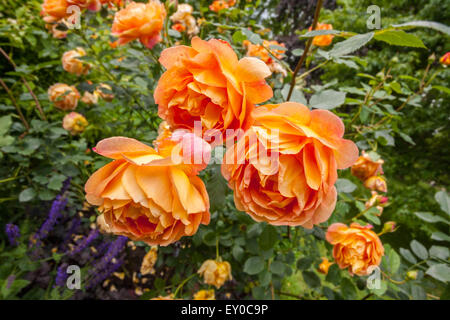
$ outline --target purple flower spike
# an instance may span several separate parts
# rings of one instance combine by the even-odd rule
[[[20,236],[20,231],[18,226],[13,224],[7,224],[5,230],[6,233],[11,246],[16,246],[18,245],[17,238],[21,237]]]

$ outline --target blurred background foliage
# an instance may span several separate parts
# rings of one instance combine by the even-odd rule
[[[71,30],[66,39],[56,39],[47,31],[40,15],[41,2],[36,0],[0,1],[0,46],[8,57],[0,54],[0,77],[5,85],[0,90],[0,201],[2,208],[0,227],[12,222],[21,228],[19,246],[10,246],[5,233],[0,232],[0,298],[22,298],[47,299],[92,298],[106,299],[131,298],[146,299],[179,289],[181,297],[190,298],[193,292],[205,287],[200,280],[182,282],[196,271],[203,261],[215,258],[217,242],[222,259],[231,262],[233,279],[216,293],[216,298],[347,299],[449,299],[448,278],[426,274],[434,264],[448,264],[449,178],[449,71],[439,64],[439,58],[450,50],[449,35],[426,27],[411,30],[427,48],[391,46],[381,41],[373,41],[352,52],[352,56],[327,62],[325,66],[297,81],[295,101],[313,104],[324,90],[345,93],[345,102],[329,107],[344,119],[347,134],[361,149],[376,152],[385,162],[383,167],[387,178],[389,203],[375,227],[381,229],[385,221],[397,221],[398,231],[381,236],[387,252],[382,264],[383,284],[380,290],[367,290],[364,277],[353,277],[333,264],[326,276],[316,271],[322,256],[331,257],[332,247],[324,241],[324,231],[329,223],[349,220],[361,211],[357,203],[370,198],[370,193],[347,171],[339,173],[342,185],[336,210],[329,222],[313,229],[277,227],[255,223],[245,214],[237,211],[217,165],[211,165],[202,174],[212,200],[211,225],[202,227],[192,239],[184,238],[173,246],[159,248],[155,274],[146,277],[138,273],[142,258],[149,249],[144,243],[121,245],[115,237],[97,234],[89,246],[74,254],[72,250],[87,238],[96,217],[95,209],[85,205],[83,186],[89,175],[108,161],[89,151],[101,139],[117,135],[129,136],[149,143],[157,136],[158,116],[152,93],[163,70],[155,61],[165,46],[164,42],[149,51],[136,41],[113,50],[109,44],[116,39],[109,34],[114,11],[103,8],[99,13],[85,12],[82,19],[82,30]],[[216,13],[209,10],[210,0],[188,1],[194,8],[194,17],[204,19],[199,36],[203,38],[220,38],[229,41],[240,56],[246,55],[242,40],[274,39],[287,45],[284,60],[294,70],[306,40],[301,37],[312,23],[316,2],[305,0],[238,1],[234,7]],[[450,2],[399,0],[384,1],[325,0],[319,21],[333,24],[333,29],[366,34],[367,6],[375,4],[381,8],[381,28],[388,28],[394,24],[420,20],[449,23]],[[60,127],[64,114],[48,101],[47,88],[58,82],[77,86],[80,92],[93,91],[100,82],[110,85],[114,94],[113,101],[101,100],[93,107],[80,102],[77,110],[88,119],[89,125],[81,136],[73,137]],[[87,52],[86,61],[94,65],[88,76],[76,77],[64,71],[61,65],[61,54],[76,47],[83,47]],[[83,266],[83,281],[92,285],[80,291],[71,291],[57,286],[58,270],[63,265],[73,263]],[[58,195],[66,197],[68,203],[61,212],[51,233],[39,247],[30,240],[50,217]],[[271,102],[282,102],[290,79],[275,74],[270,81],[275,93]],[[112,247],[117,251],[104,269],[104,275],[92,280],[89,271],[102,261]],[[327,60],[316,47],[306,64],[310,69]],[[188,36],[169,29],[170,41],[189,44]],[[419,270],[415,278],[408,278],[407,271]],[[27,122],[21,121],[16,109],[21,110]],[[363,218],[365,222],[375,223],[373,217]],[[69,178],[70,188],[62,191]],[[373,109],[366,108],[373,100]]]

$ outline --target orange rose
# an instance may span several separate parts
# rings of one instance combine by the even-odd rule
[[[98,97],[100,97],[106,101],[110,102],[111,101],[114,99],[114,94],[109,92],[112,92],[112,88],[108,84],[100,83],[96,88],[94,91],[94,95],[95,95]]]
[[[85,184],[86,198],[89,203],[99,206],[99,210],[104,216],[104,220],[112,233],[126,236],[136,241],[143,241],[150,245],[159,245],[166,246],[178,240],[184,236],[191,236],[195,234],[200,224],[208,224],[210,219],[208,194],[202,180],[194,175],[198,172],[190,165],[174,162],[170,154],[172,150],[162,148],[158,151],[134,139],[122,137],[115,137],[101,140],[93,151],[114,160],[94,173]]]
[[[450,65],[450,52],[447,52],[446,54],[441,57],[439,61],[440,61],[441,64],[446,65],[444,66]]]
[[[124,0],[100,0],[101,4],[108,4],[109,7],[115,6],[119,7],[123,6],[124,2]]]
[[[336,115],[326,110],[310,110],[302,104],[289,102],[278,105],[265,105],[256,108],[252,115],[256,122],[235,145],[227,151],[222,168],[223,175],[234,192],[234,198],[237,209],[247,212],[255,221],[264,221],[273,225],[301,226],[308,228],[327,220],[334,209],[337,195],[335,185],[337,178],[337,170],[349,167],[357,159],[358,149],[352,141],[343,139],[344,125]]]
[[[269,68],[259,59],[248,57],[238,60],[237,56],[229,44],[222,40],[212,39],[206,42],[195,36],[192,40],[192,47],[184,46],[178,46],[166,49],[162,52],[159,61],[167,70],[161,77],[155,90],[154,97],[156,102],[159,106],[158,115],[175,128],[181,127],[192,129],[196,121],[201,122],[203,130],[219,130],[223,135],[226,129],[247,129],[251,124],[250,114],[255,104],[264,102],[272,97],[273,93],[271,87],[267,85],[264,79],[271,74]]]
[[[116,13],[114,19],[112,27],[112,34],[119,37],[118,44],[123,45],[138,38],[142,44],[151,49],[155,45],[161,41],[160,33],[163,27],[166,12],[163,4],[162,4],[157,0],[153,0],[146,4],[131,2],[127,6]]]
[[[62,61],[63,69],[68,72],[71,73],[75,74],[79,76],[81,75],[85,75],[89,72],[90,66],[90,65],[78,59],[77,58],[77,57],[81,57],[86,55],[85,49],[77,47],[76,49],[65,52],[62,57]]]
[[[273,60],[270,56],[268,51],[264,48],[269,48],[276,58],[281,59],[284,52],[284,51],[277,49],[270,49],[271,44],[272,45],[282,46],[284,47],[285,45],[276,41],[272,41],[264,40],[262,45],[256,45],[247,40],[244,40],[243,44],[247,49],[247,56],[250,56],[259,58],[267,64],[272,64]]]
[[[82,98],[81,99],[82,102],[89,105],[93,105],[98,103],[98,96],[87,91],[85,91]]]
[[[313,38],[313,40],[312,44],[318,46],[327,46],[331,44],[333,39],[334,35],[320,35],[322,36],[317,36]],[[314,30],[332,30],[333,28],[331,24],[325,24],[317,23],[316,29]],[[312,31],[312,27],[311,28],[310,26],[309,31]]]
[[[179,32],[183,32],[187,29],[186,28],[183,24],[179,23],[175,23],[177,24],[173,24],[171,28],[174,30],[178,31]]]
[[[63,39],[67,37],[67,31],[63,31],[58,29],[58,25],[56,24],[54,24],[46,23],[45,26],[46,29],[52,34],[53,38],[58,39]]]
[[[379,174],[383,174],[382,164],[385,162],[381,159],[376,160],[378,161],[373,161],[368,154],[364,151],[362,151],[362,154],[351,168],[351,174],[359,179],[364,182],[370,177]]]
[[[326,275],[327,274],[328,274],[329,267],[334,264],[333,262],[329,262],[327,258],[322,258],[322,262],[320,263],[318,271]]]
[[[226,1],[222,0],[215,0],[209,7],[210,10],[216,12],[221,11],[219,10],[227,9],[228,7],[228,5]]]
[[[80,95],[78,91],[74,86],[70,86],[66,84],[57,83],[48,88],[48,92],[49,100],[53,102],[58,109],[65,110],[74,110],[77,106]]]
[[[218,289],[227,281],[232,279],[230,263],[226,261],[206,260],[202,265],[198,271],[199,275],[203,276],[205,284],[214,285]]]
[[[76,135],[82,133],[88,125],[88,122],[84,116],[76,112],[72,112],[68,114],[63,118],[63,128],[68,131],[73,135]]]
[[[334,246],[333,251],[333,256],[338,265],[342,269],[348,268],[350,274],[356,274],[362,276],[370,274],[372,270],[368,267],[379,265],[384,254],[384,248],[377,234],[371,230],[372,226],[363,227],[357,223],[352,223],[349,228],[345,224],[339,223],[333,223],[328,229],[326,235],[327,241]]]
[[[45,16],[44,17],[44,21],[48,23],[55,22],[68,16],[69,14],[67,11],[67,9],[70,5],[68,1],[66,0],[44,0],[44,2],[42,5],[42,10],[41,15]]]

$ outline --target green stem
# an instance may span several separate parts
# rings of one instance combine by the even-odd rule
[[[187,282],[197,275],[197,274],[193,273],[195,274],[193,274],[181,282],[179,286],[177,288],[174,294],[174,297],[175,299],[178,293]]]

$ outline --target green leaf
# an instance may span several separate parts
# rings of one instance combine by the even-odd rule
[[[320,278],[313,272],[309,271],[303,271],[302,273],[304,281],[309,287],[314,288],[319,287],[321,284]]]
[[[395,141],[393,137],[391,136],[387,130],[379,130],[381,131],[377,131],[374,133],[375,137],[382,145],[393,146],[395,145]]]
[[[53,176],[52,176],[49,181],[49,183],[47,187],[52,190],[58,191],[61,190],[63,182],[67,179],[66,178],[64,175],[60,175],[58,174]]]
[[[374,37],[374,32],[368,32],[370,33],[361,34],[351,37],[345,40],[334,45],[334,47],[329,51],[329,55],[336,58],[349,54],[359,49],[370,41]]]
[[[237,31],[233,33],[232,40],[235,43],[240,43],[247,39],[246,35],[240,30],[237,30]]]
[[[270,271],[271,271],[275,274],[282,275],[284,273],[285,267],[284,263],[283,263],[279,261],[273,261],[270,266]]]
[[[439,216],[436,216],[429,212],[414,212],[414,214],[422,220],[423,220],[430,223],[443,222],[449,224],[450,224],[447,220]]]
[[[420,259],[425,260],[428,258],[428,252],[426,248],[419,242],[416,240],[412,240],[410,244],[410,246],[414,254],[420,258]]]
[[[366,217],[368,221],[374,224],[379,225],[381,224],[380,218],[376,216],[376,213],[379,213],[378,209],[375,207],[373,207],[368,210],[368,211],[364,213],[364,217]]]
[[[19,194],[19,201],[22,202],[26,202],[30,201],[34,198],[36,194],[33,188],[28,188],[24,190]]]
[[[435,199],[439,204],[442,210],[448,214],[449,216],[450,214],[450,198],[446,191],[440,191],[435,194]]]
[[[441,232],[433,232],[431,236],[431,239],[438,241],[445,241],[450,242],[450,237],[447,235]]]
[[[376,32],[374,37],[376,40],[383,41],[391,45],[403,46],[423,48],[426,48],[421,39],[416,36],[412,34],[407,33],[401,30],[381,30]]]
[[[429,253],[431,257],[435,257],[439,258],[443,260],[447,260],[450,254],[449,253],[449,248],[441,246],[433,246],[429,249]]]
[[[270,282],[272,278],[272,274],[267,270],[262,271],[264,272],[259,273],[258,278],[261,286],[265,286],[269,285]]]
[[[445,283],[449,282],[450,280],[450,267],[446,264],[433,264],[426,272],[426,274],[431,276],[436,279]]]
[[[376,295],[380,297],[384,295],[387,290],[388,286],[387,282],[384,280],[380,280],[380,288],[376,289],[372,289],[371,291]]]
[[[450,94],[450,89],[446,87],[438,85],[433,85],[432,88],[445,93]]]
[[[450,27],[440,23],[432,21],[411,21],[413,22],[408,22],[400,24],[394,25],[392,25],[393,27],[398,28],[405,28],[420,27],[431,28],[438,31],[445,33],[450,36]]]
[[[0,136],[2,136],[8,132],[12,124],[12,119],[10,115],[6,115],[8,116],[4,116],[0,117]]]
[[[336,264],[332,264],[328,270],[328,274],[326,276],[326,281],[330,282],[336,285],[339,285],[341,281],[341,272],[339,268]]]
[[[389,253],[389,258],[388,256],[389,262],[389,267],[391,274],[395,274],[398,270],[399,269],[401,260],[399,255],[394,251],[396,250],[391,249]]]
[[[251,258],[247,259],[244,265],[244,269],[243,269],[247,274],[254,275],[259,273],[264,270],[265,267],[264,262],[261,257],[249,257]]]
[[[243,28],[241,29],[243,33],[251,43],[256,44],[262,44],[262,38],[257,34],[246,28]]]
[[[305,270],[309,269],[313,262],[313,259],[308,257],[304,257],[306,258],[302,258],[297,261],[297,268],[300,270]]]
[[[357,294],[357,290],[356,287],[350,279],[346,278],[343,278],[341,282],[341,293],[344,298],[348,300],[352,300],[356,299]]]
[[[409,249],[400,248],[399,250],[401,255],[409,262],[413,264],[415,264],[417,263],[417,259],[415,257],[411,252]]]
[[[336,35],[341,33],[341,31],[337,30],[314,30],[308,32],[303,35],[300,36],[300,38],[306,38],[318,36],[323,35]]]
[[[215,210],[222,208],[224,206],[226,197],[225,196],[228,189],[226,180],[223,177],[220,171],[220,165],[212,165],[211,176],[207,183],[208,191],[212,209]]]
[[[340,178],[336,180],[336,187],[338,192],[352,193],[355,189],[356,191],[357,186],[349,180],[348,179]]]
[[[274,247],[275,244],[278,239],[278,233],[275,227],[272,226],[267,224],[264,228],[259,238],[259,245],[262,250],[268,250]]]
[[[307,101],[302,91],[299,90],[294,87],[290,100],[291,101],[300,103],[304,105],[307,105]],[[289,93],[290,87],[291,86],[285,85],[281,91],[282,96],[284,100],[287,100],[287,97]]]
[[[400,137],[405,141],[411,144],[412,145],[416,145],[416,144],[409,135],[405,134],[406,133],[399,132]]]
[[[411,288],[411,293],[414,301],[415,300],[426,300],[426,293],[424,289],[420,286],[416,285],[412,285]]]
[[[340,106],[345,102],[346,93],[337,91],[336,90],[328,89],[315,94],[311,98],[309,103],[312,108],[323,109],[330,110]]]
[[[244,249],[243,251],[242,247],[235,245],[232,250],[232,254],[235,259],[239,261],[243,258],[244,254]]]

